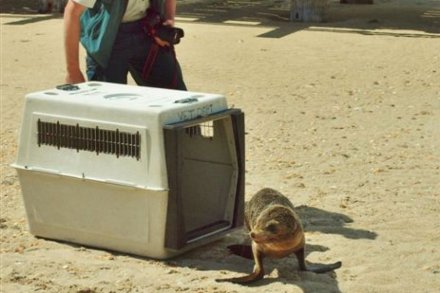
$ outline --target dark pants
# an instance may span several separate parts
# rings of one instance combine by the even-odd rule
[[[119,30],[112,50],[112,54],[109,63],[105,69],[98,64],[89,56],[87,56],[87,76],[89,80],[126,84],[129,71],[137,85],[185,90],[187,89],[183,80],[181,69],[172,48],[160,48],[157,54],[149,75],[144,79],[142,75],[146,59],[150,51],[151,46],[155,44],[153,39],[145,34],[142,28],[140,21],[134,22],[122,23]]]

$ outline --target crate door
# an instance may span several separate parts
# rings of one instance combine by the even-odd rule
[[[226,113],[171,126],[165,128],[165,138],[169,192],[169,197],[167,219],[166,244],[168,248],[179,249],[187,244],[228,230],[242,224],[242,211],[244,199],[243,181],[244,169],[244,139],[243,114],[234,110]]]

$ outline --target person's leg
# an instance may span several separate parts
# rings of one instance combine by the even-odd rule
[[[100,66],[90,57],[87,58],[87,75],[89,80],[103,81],[126,84],[128,71],[131,73],[135,81],[139,85],[175,89],[186,90],[186,86],[183,80],[182,71],[173,51],[169,48],[160,48],[154,61],[150,74],[144,79],[142,75],[146,59],[154,42],[152,38],[148,37],[142,29],[140,22],[122,24],[114,44],[111,57],[108,65],[105,69]]]
[[[136,51],[129,63],[129,71],[138,85],[175,89],[182,90],[187,90],[186,86],[183,80],[182,71],[173,51],[169,48],[159,48],[150,72],[148,76],[144,79],[142,75],[147,57],[150,51],[154,41],[143,33],[135,36],[134,39]]]
[[[113,46],[112,53],[108,65],[104,68],[97,63],[91,56],[87,56],[87,74],[88,80],[101,81],[124,84],[127,84],[128,64],[131,54],[130,35],[126,33],[118,33],[117,37]]]
[[[86,60],[86,71],[87,79],[90,81],[103,81],[104,77],[103,76],[103,70],[102,68],[91,56],[87,55]]]
[[[115,83],[126,84],[127,82],[128,67],[127,62],[128,61],[124,62],[120,59],[114,59],[110,61],[107,68],[103,68],[91,57],[87,55],[86,61],[87,67],[86,72],[88,81],[101,81]]]

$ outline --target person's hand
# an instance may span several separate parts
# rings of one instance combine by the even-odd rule
[[[166,19],[163,23],[164,26],[168,26],[173,27],[175,22],[174,21],[173,19]]]
[[[81,83],[86,81],[84,77],[84,76],[80,70],[75,70],[77,71],[69,72],[68,71],[66,78],[65,77],[65,82],[69,84],[74,84]]]
[[[160,38],[155,36],[154,39],[157,45],[159,45],[161,47],[170,47],[170,43],[161,39]]]
[[[169,47],[172,45],[168,42],[163,40],[158,37],[154,36],[154,39],[156,43],[157,44],[161,47]],[[173,27],[174,25],[174,20],[172,19],[167,19],[161,24],[164,26]]]

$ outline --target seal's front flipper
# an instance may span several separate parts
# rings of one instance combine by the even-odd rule
[[[228,247],[232,253],[239,252],[236,254],[245,257],[250,256],[254,259],[255,263],[254,269],[252,273],[246,276],[234,278],[220,279],[215,280],[218,282],[230,282],[238,284],[247,284],[263,279],[264,275],[263,260],[263,256],[264,256],[261,252],[257,250],[257,245],[250,246],[246,245],[232,245]]]
[[[252,249],[253,248],[249,245],[243,245],[238,244],[234,245],[231,245],[227,247],[232,254],[240,256],[247,259],[254,259]]]
[[[295,254],[298,260],[299,267],[301,271],[310,271],[316,273],[325,273],[339,268],[342,266],[342,262],[339,261],[332,264],[316,264],[310,265],[310,264],[306,266],[305,261],[304,248],[302,248],[295,252]]]

